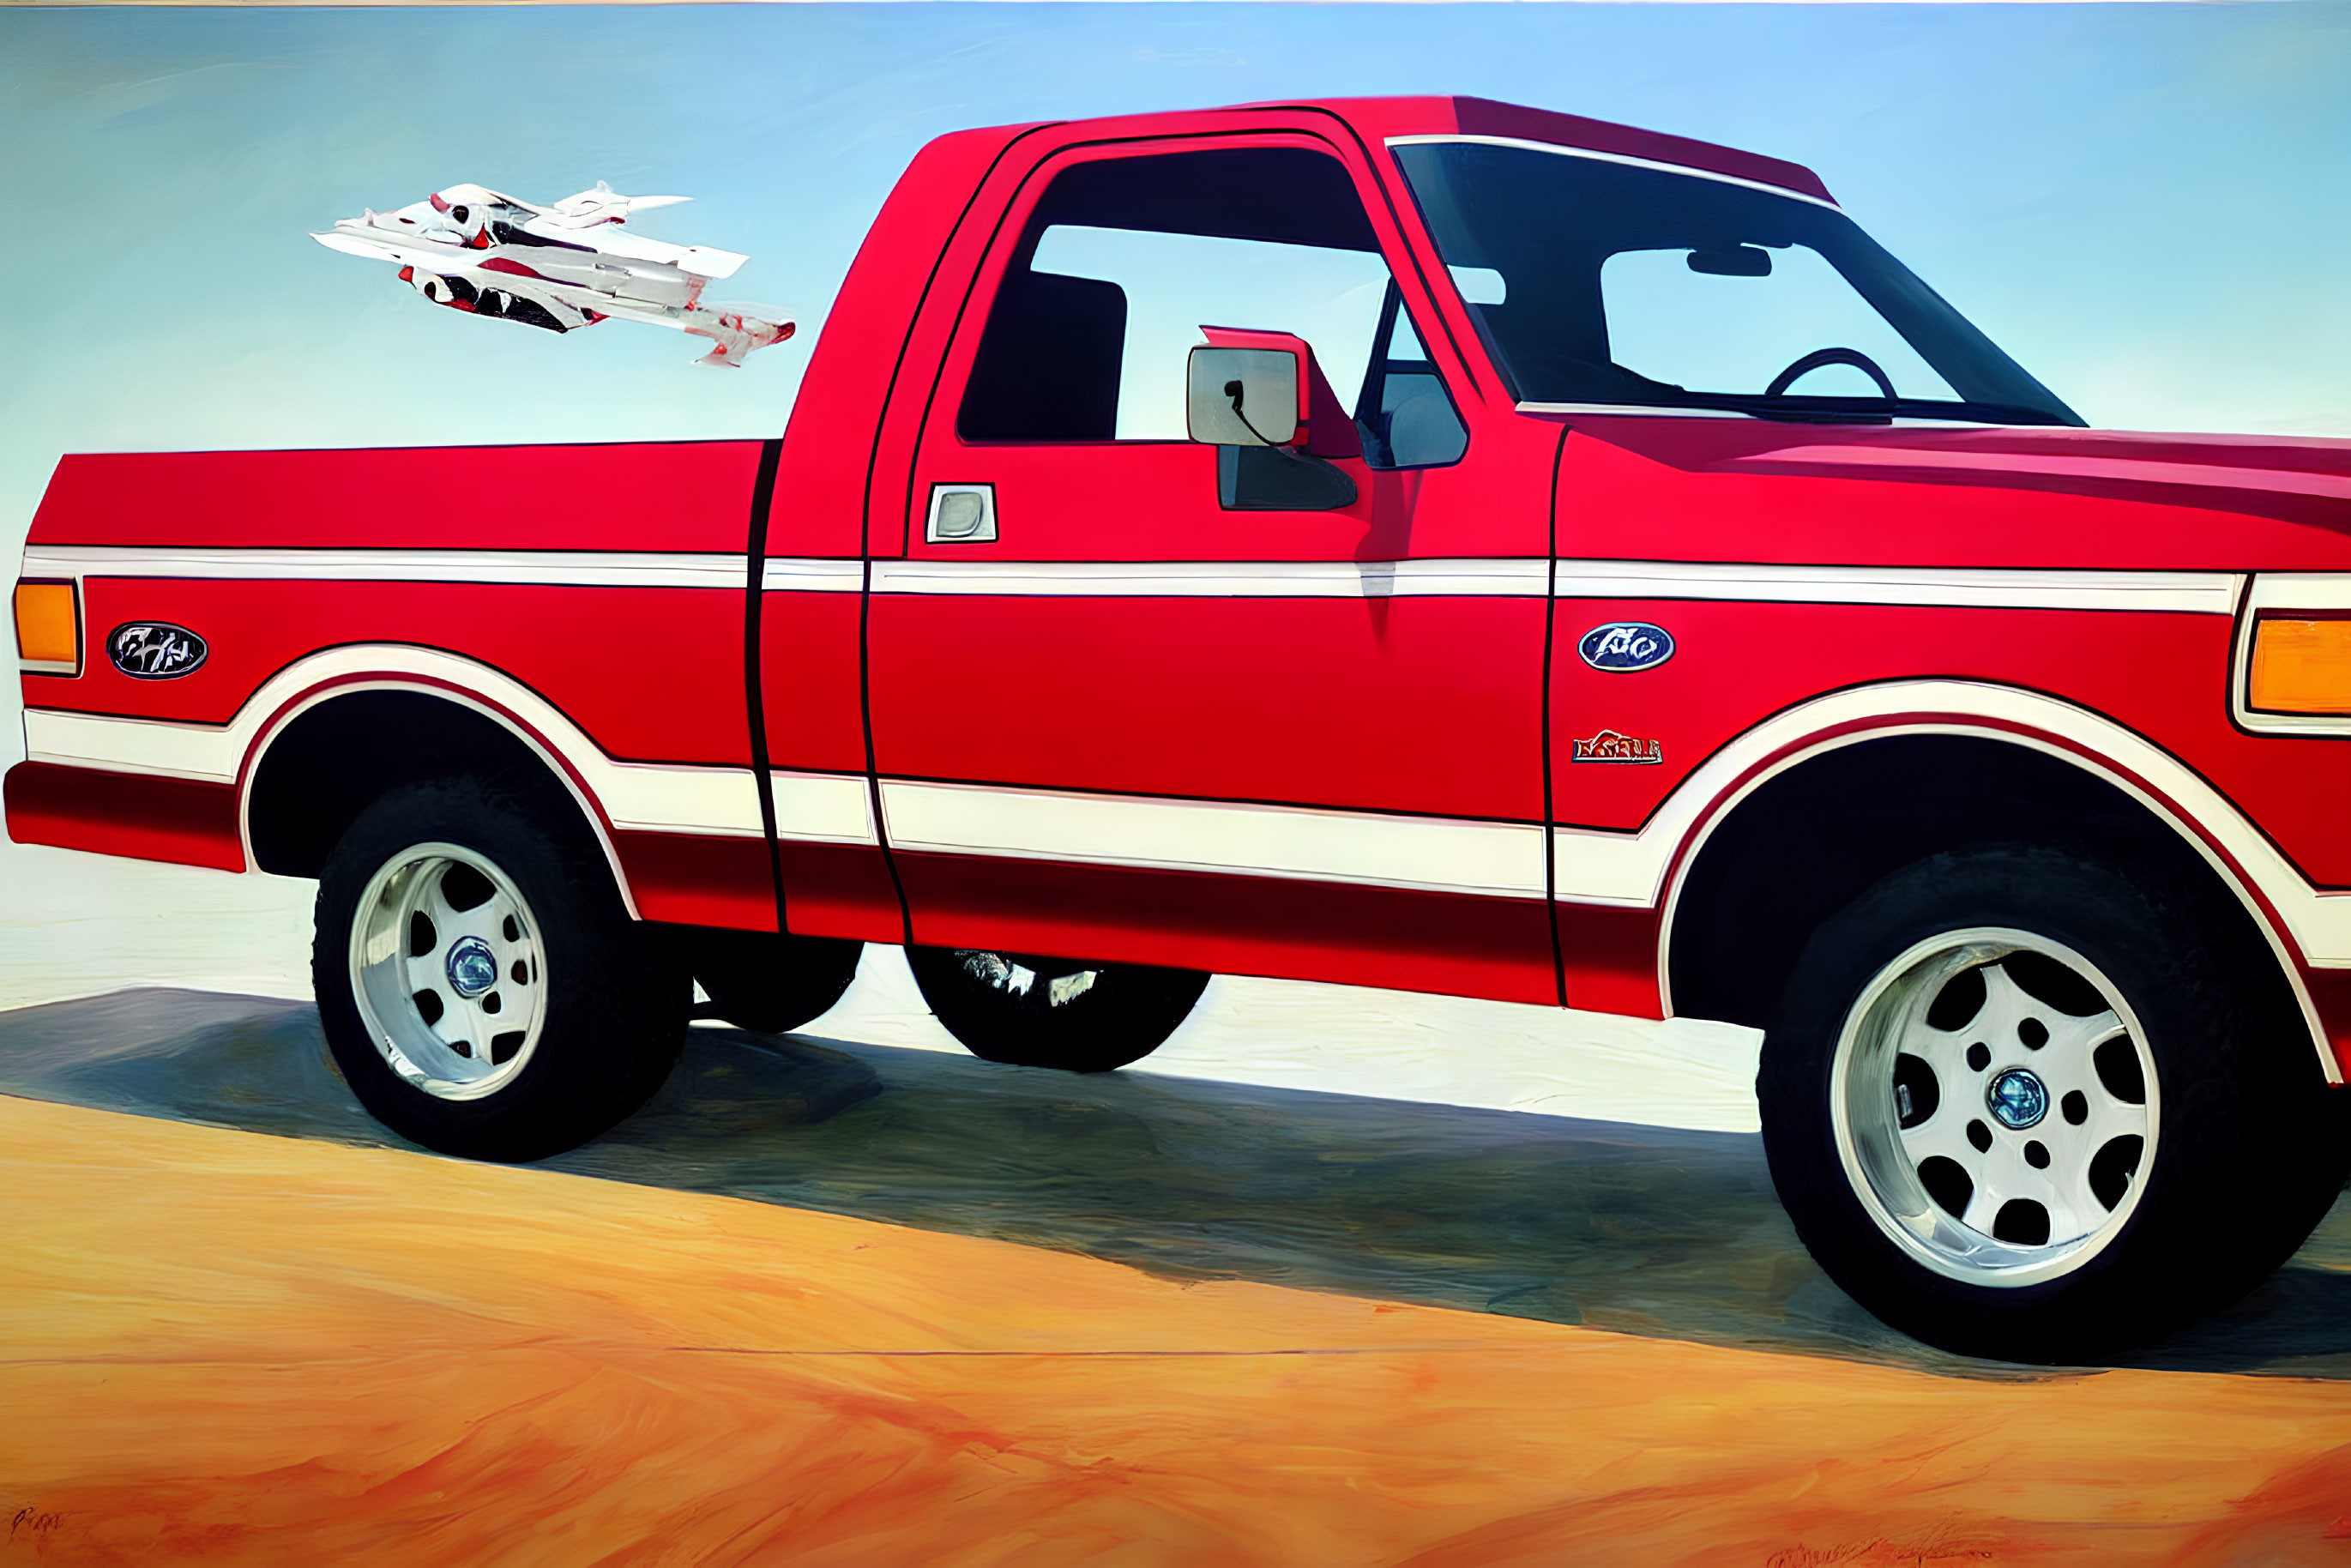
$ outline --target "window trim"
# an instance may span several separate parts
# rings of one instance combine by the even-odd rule
[[[1847,216],[1838,203],[1767,183],[1691,166],[1520,138],[1463,133],[1423,133],[1385,138],[1384,145],[1390,149],[1405,146],[1455,144],[1482,145],[1525,150],[1606,162],[1720,183],[1815,205]]]
[[[1164,437],[1102,440],[967,440],[959,431],[961,409],[979,347],[1009,266],[1026,242],[1028,227],[1056,176],[1075,164],[1135,158],[1258,148],[1294,148],[1327,156],[1338,165],[1364,215],[1377,246],[1373,252],[1388,272],[1391,290],[1398,287],[1397,257],[1381,234],[1371,196],[1384,194],[1374,171],[1351,164],[1345,149],[1317,131],[1288,125],[1262,129],[1187,132],[1071,142],[1049,150],[1023,172],[998,214],[946,339],[927,411],[917,432],[913,462],[931,440],[942,435],[961,449],[977,452],[1008,447],[1185,445],[1190,443]],[[1460,406],[1447,387],[1458,418]]]
[[[1443,463],[1375,465],[1372,463],[1370,444],[1365,442],[1364,462],[1372,472],[1416,472],[1453,466],[1465,460],[1475,436],[1437,361],[1428,353],[1427,340],[1402,298],[1401,283],[1392,267],[1379,319],[1374,329],[1373,353],[1367,358],[1364,380],[1358,392],[1353,416],[1360,436],[1367,413],[1377,406],[1371,398],[1373,365],[1380,366],[1380,389],[1384,402],[1386,380],[1397,364],[1426,367],[1426,372],[1435,380],[1463,434],[1462,452]],[[1410,326],[1424,356],[1423,360],[1400,362],[1390,358],[1384,345],[1392,343],[1398,318]],[[1407,373],[1424,373],[1416,368]]]

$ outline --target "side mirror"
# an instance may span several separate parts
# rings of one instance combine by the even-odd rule
[[[1359,495],[1353,479],[1328,458],[1362,455],[1359,433],[1314,363],[1310,345],[1293,334],[1203,327],[1209,344],[1192,349],[1187,364],[1187,430],[1193,441],[1217,446],[1219,501],[1225,510],[1333,510],[1354,504]]]
[[[1296,334],[1203,326],[1207,346],[1193,349],[1187,369],[1187,427],[1192,440],[1210,444],[1259,447],[1300,447],[1317,458],[1359,457],[1364,448],[1351,413],[1342,404],[1315,361],[1311,347]]]
[[[1192,442],[1238,446],[1288,446],[1295,441],[1302,412],[1301,364],[1298,355],[1282,349],[1208,346],[1193,348],[1187,364],[1187,430]]]

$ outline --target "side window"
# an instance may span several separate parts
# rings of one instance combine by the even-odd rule
[[[964,440],[1038,442],[1185,441],[1186,357],[1207,326],[1291,332],[1306,340],[1342,404],[1357,407],[1371,387],[1376,358],[1384,375],[1400,319],[1389,272],[1343,165],[1328,155],[1302,148],[1248,148],[1106,160],[1073,165],[1056,175],[1029,222],[990,308],[957,414],[957,432]],[[1430,387],[1436,379],[1415,344],[1411,357]]]
[[[1114,437],[1120,440],[1186,440],[1186,363],[1190,349],[1205,341],[1199,329],[1208,325],[1293,332],[1311,344],[1316,362],[1343,402],[1352,407],[1369,358],[1389,272],[1378,254],[1264,241],[1056,225],[1041,235],[1031,277],[1061,275],[1120,291],[1125,300],[1123,346],[1117,379]]]

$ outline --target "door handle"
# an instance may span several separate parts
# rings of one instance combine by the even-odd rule
[[[925,538],[927,543],[969,543],[995,541],[998,537],[993,485],[940,483],[931,486]]]

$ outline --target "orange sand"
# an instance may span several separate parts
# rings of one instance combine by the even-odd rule
[[[1985,1383],[1237,1283],[1180,1285],[1087,1258],[720,1198],[1,1099],[0,1560],[84,1563],[212,1563],[1023,1564],[1573,1564],[2284,1563],[2351,1562],[2351,1387],[2314,1382],[2139,1372]]]

